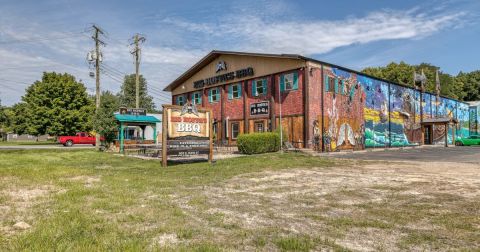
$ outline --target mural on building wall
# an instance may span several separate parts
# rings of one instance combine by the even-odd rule
[[[358,78],[359,83],[363,86],[366,93],[366,101],[364,109],[365,133],[365,143],[366,147],[386,147],[389,143],[389,118],[388,85],[389,84],[364,76],[359,75]]]
[[[336,68],[325,68],[325,73],[324,86],[325,90],[324,99],[324,125],[323,140],[326,151],[331,151],[347,149],[364,149],[364,144],[365,127],[364,122],[365,91],[362,86],[358,83],[356,74],[352,73]]]
[[[456,112],[457,116],[458,124],[456,132],[456,139],[467,138],[470,134],[470,124],[469,105],[467,104],[457,102],[457,108]]]
[[[422,96],[423,101],[422,105],[423,113],[423,118],[432,118],[432,110],[433,112],[431,100],[432,98],[431,94],[425,93],[423,93]]]
[[[417,145],[421,142],[421,128],[419,110],[419,97],[414,89],[404,87],[396,85],[390,85],[389,95],[390,97],[390,138],[391,146],[395,147]]]
[[[479,133],[480,110],[480,106],[471,106],[469,109],[469,121],[470,119],[469,126],[470,134],[479,134],[480,132]]]

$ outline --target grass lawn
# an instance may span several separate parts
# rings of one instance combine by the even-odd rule
[[[331,250],[438,250],[461,249],[472,250],[480,247],[480,203],[478,177],[470,177],[467,184],[448,180],[449,176],[434,178],[428,174],[394,174],[382,164],[351,161],[336,161],[290,153],[261,155],[221,160],[212,165],[205,163],[174,165],[162,169],[158,161],[140,160],[87,150],[25,150],[21,151],[0,151],[0,250],[59,251],[88,251],[111,250],[128,251],[149,250],[218,251],[229,250],[302,251],[326,249]],[[13,227],[21,220],[32,226],[25,229]]]
[[[55,141],[37,141],[39,142],[33,141],[9,141],[11,142],[4,141],[0,141],[0,146],[9,146],[26,145],[54,145],[59,144]]]

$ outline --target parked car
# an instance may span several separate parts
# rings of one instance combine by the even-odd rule
[[[95,136],[85,132],[80,132],[73,136],[59,136],[57,141],[65,146],[70,147],[74,145],[75,144],[90,144],[95,145]],[[101,141],[105,141],[103,137],[101,137]]]
[[[479,145],[480,145],[480,135],[472,135],[468,137],[456,140],[456,145],[461,146]]]

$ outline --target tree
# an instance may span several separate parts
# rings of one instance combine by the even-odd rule
[[[22,98],[22,103],[17,106],[24,107],[24,111],[16,111],[23,115],[24,122],[17,116],[16,128],[18,132],[24,132],[36,136],[45,134],[56,135],[69,135],[74,134],[79,131],[89,131],[92,127],[90,119],[94,112],[94,108],[91,100],[88,96],[84,84],[76,81],[74,76],[66,73],[62,74],[53,72],[50,73],[44,72],[41,81],[37,81],[32,85],[27,88],[26,93]]]
[[[136,102],[136,91],[135,74],[131,74],[124,77],[124,81],[122,85],[120,93],[118,94],[120,98],[121,106],[135,108]],[[155,105],[153,101],[153,96],[148,95],[147,86],[147,81],[141,74],[139,77],[139,83],[140,91],[139,89],[140,108],[144,108],[149,112],[155,112]]]
[[[465,95],[463,88],[464,83],[460,81],[455,80],[455,77],[442,72],[439,67],[426,63],[422,63],[418,65],[410,65],[402,61],[403,62],[397,63],[393,62],[384,67],[371,67],[363,69],[362,72],[373,76],[409,86],[414,88],[413,77],[414,71],[419,73],[423,70],[427,78],[427,81],[425,87],[428,92],[435,92],[435,75],[437,70],[439,70],[439,77],[441,85],[441,89],[440,93],[443,95],[461,100]]]
[[[104,136],[107,144],[111,143],[116,137],[117,123],[114,117],[114,112],[118,111],[120,105],[119,97],[115,95],[108,91],[106,91],[101,93],[101,102],[100,107],[98,111],[94,116],[93,122],[94,126],[94,130]]]
[[[455,79],[459,82],[463,82],[463,90],[465,94],[464,100],[469,101],[475,101],[480,100],[480,70],[476,70],[478,71],[473,71],[469,73],[465,73],[461,72],[457,75]]]

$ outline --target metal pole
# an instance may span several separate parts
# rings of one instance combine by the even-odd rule
[[[283,133],[282,116],[282,103],[280,87],[281,83],[279,82],[278,92],[279,98],[279,115],[280,133],[280,151],[283,152]]]

